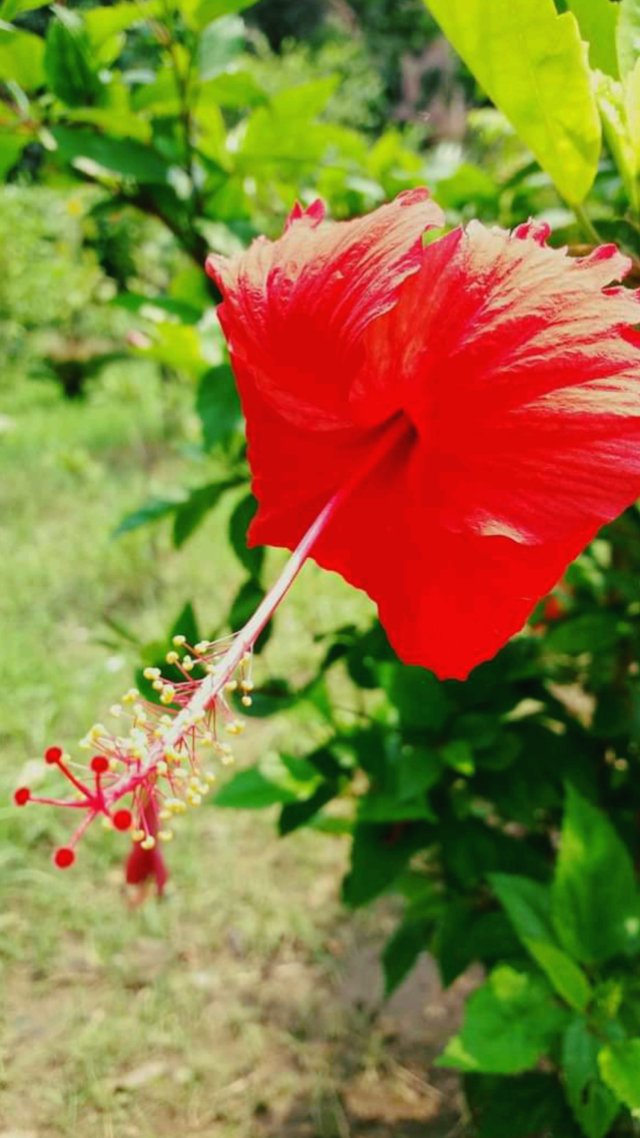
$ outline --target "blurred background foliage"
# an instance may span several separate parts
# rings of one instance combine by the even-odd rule
[[[4,589],[0,609],[7,632],[2,693],[3,786],[46,777],[35,757],[53,733],[69,742],[127,685],[130,669],[163,661],[165,629],[210,635],[239,627],[263,595],[281,555],[245,548],[252,510],[240,409],[203,267],[207,251],[236,251],[261,232],[276,236],[294,202],[324,197],[334,218],[353,217],[409,187],[428,183],[453,225],[475,217],[510,227],[535,214],[553,224],[553,242],[583,254],[598,240],[615,240],[633,257],[636,284],[640,251],[640,8],[635,0],[570,0],[555,7],[545,0],[264,0],[130,0],[104,5],[1,0],[0,16],[0,325],[5,352],[0,382]],[[190,1060],[195,1035],[209,1036],[174,968],[190,937],[199,946],[189,967],[200,976],[211,966],[207,938],[236,920],[243,947],[229,949],[257,968],[270,953],[331,957],[301,913],[318,866],[334,882],[347,855],[342,900],[354,910],[374,904],[369,927],[391,934],[381,957],[387,994],[399,988],[425,950],[435,955],[445,987],[479,963],[486,979],[468,999],[465,1018],[439,1062],[464,1078],[465,1106],[439,1070],[427,1072],[439,1105],[419,1095],[416,1115],[380,1115],[383,1134],[454,1132],[494,1138],[637,1134],[640,1105],[639,865],[640,769],[640,517],[634,508],[602,533],[514,641],[461,685],[397,663],[366,600],[308,566],[296,596],[265,635],[246,761],[216,794],[210,816],[177,844],[175,873],[186,893],[168,912],[126,918],[113,904],[107,931],[91,886],[120,855],[110,838],[95,837],[75,877],[52,880],[44,855],[62,823],[41,813],[2,811],[3,970],[17,991],[25,977],[40,999],[55,1001],[61,955],[78,950],[104,1014],[81,1030],[76,1007],[62,1003],[62,1020],[87,1045],[77,1050],[56,1037],[34,1053],[33,1064],[52,1047],[59,1078],[25,1107],[23,1090],[36,1068],[8,1063],[6,1122],[44,1134],[133,1134],[190,1133],[347,1135],[373,1133],[350,1091],[312,1062],[302,1083],[311,1103],[300,1125],[283,1114],[293,1098],[285,1061],[234,1109],[206,1062]],[[132,944],[167,941],[177,953],[142,981],[151,1050],[122,1046],[132,1014],[121,991]],[[300,844],[274,857],[288,884],[247,887],[267,833],[223,808],[278,811],[278,830]],[[347,1017],[342,1024],[351,1081],[369,1071],[390,1073],[383,1046]],[[232,1085],[257,1045],[244,1023],[239,1057],[223,1074]],[[201,882],[204,853],[223,864],[220,880]],[[424,1082],[432,1054],[403,1064]],[[106,1064],[125,1073],[110,1082],[95,1073]],[[276,1046],[263,1022],[258,1050]],[[70,988],[85,1010],[81,974]],[[239,866],[235,902],[225,885]],[[172,980],[164,993],[157,977],[165,965]],[[237,836],[237,861],[223,852]]]

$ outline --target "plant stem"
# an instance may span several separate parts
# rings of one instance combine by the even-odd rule
[[[588,216],[584,208],[581,204],[574,204],[572,208],[575,215],[582,229],[585,236],[595,245],[601,244],[601,239],[594,225]]]

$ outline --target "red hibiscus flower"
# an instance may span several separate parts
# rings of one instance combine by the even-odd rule
[[[284,235],[274,243],[260,237],[246,252],[232,258],[210,257],[207,267],[224,295],[218,314],[227,339],[247,421],[249,457],[259,509],[250,532],[250,541],[294,548],[324,505],[338,494],[338,505],[314,541],[313,559],[365,590],[375,601],[392,644],[405,661],[430,667],[442,677],[464,677],[522,627],[526,617],[603,523],[620,513],[640,492],[640,336],[631,327],[640,320],[638,294],[610,284],[629,272],[629,260],[609,244],[578,260],[545,245],[549,228],[529,222],[511,233],[474,222],[423,246],[424,230],[442,223],[441,212],[424,190],[416,190],[356,221],[325,224],[321,204],[294,210]]]

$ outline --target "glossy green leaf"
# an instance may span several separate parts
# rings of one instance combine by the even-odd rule
[[[620,76],[624,79],[627,75],[633,71],[640,56],[640,0],[620,0],[617,28],[617,52]]]
[[[439,1065],[453,1067],[463,1071],[511,1075],[520,1073],[535,1066],[541,1056],[547,1052],[564,1023],[566,1015],[557,1006],[552,992],[544,981],[533,975],[502,965],[493,971],[484,985],[468,999],[462,1030],[447,1045]]]
[[[616,47],[616,33],[618,10],[613,0],[568,0],[568,7],[577,19],[581,36],[589,44],[589,58],[591,66],[614,77],[618,77],[618,61]]]
[[[640,943],[640,908],[633,865],[628,850],[607,818],[573,788],[568,787],[558,863],[551,891],[553,923],[559,940],[566,952],[576,960],[587,963],[601,962],[622,953],[636,951]]]
[[[351,864],[349,872],[343,883],[343,898],[350,907],[358,907],[368,903],[391,886],[406,865],[410,857],[422,843],[422,835],[419,826],[408,824],[377,825],[362,823],[355,828],[351,856]]]
[[[136,510],[128,514],[122,519],[113,533],[113,537],[119,537],[134,530],[151,523],[173,515],[178,507],[185,502],[188,496],[186,492],[178,492],[173,497],[165,499],[152,499]]]
[[[212,482],[191,491],[186,499],[176,507],[174,516],[173,539],[175,547],[180,548],[203,522],[210,511],[217,505],[224,494],[238,484],[238,479],[230,479],[220,482]]]
[[[598,1058],[599,1070],[604,1081],[620,1102],[633,1111],[640,1111],[640,1038],[622,1041],[605,1047],[600,1051]]]
[[[598,1054],[602,1043],[589,1030],[587,1022],[580,1016],[568,1025],[563,1037],[562,1048],[563,1077],[568,1102],[576,1119],[587,1138],[604,1138],[620,1110],[619,1103],[610,1090],[601,1080],[598,1067]]]
[[[580,203],[589,191],[596,174],[600,152],[600,124],[586,59],[586,49],[580,39],[577,22],[571,13],[557,14],[552,0],[425,0],[427,6],[450,41],[496,106],[503,112],[554,182],[562,196],[572,203]]]

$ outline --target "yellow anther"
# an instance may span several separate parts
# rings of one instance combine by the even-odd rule
[[[164,733],[163,729],[158,727],[158,728],[154,729],[153,733],[153,737],[158,740],[160,740],[164,737]]]
[[[204,778],[206,783],[210,786],[214,784],[217,780],[217,775],[213,772],[209,771],[204,773]]]
[[[168,842],[172,840],[174,835],[172,830],[160,830],[158,833],[158,837],[160,841],[164,842]]]
[[[119,763],[117,759],[113,758],[109,760],[109,770],[113,772],[117,771],[119,768]]]
[[[160,702],[166,705],[171,704],[175,697],[175,689],[170,686],[165,687],[160,697]]]
[[[164,681],[161,679],[157,679],[153,681],[152,687],[154,691],[162,692],[164,685]]]
[[[188,803],[194,807],[200,805],[202,801],[201,795],[197,793],[190,792],[187,796]]]
[[[145,831],[140,829],[134,829],[131,833],[132,840],[135,842],[141,842],[145,837]]]
[[[159,819],[163,821],[170,819],[172,815],[172,811],[167,807],[166,807],[159,811]]]
[[[116,703],[111,706],[110,710],[110,714],[115,718],[119,718],[122,714],[122,708],[121,704]]]
[[[205,666],[205,670],[208,675],[214,674],[216,670],[216,665],[212,663],[207,663]]]
[[[155,838],[152,835],[148,835],[140,844],[142,849],[147,850],[151,850],[155,848],[156,842]]]
[[[240,687],[244,692],[248,693],[254,690],[255,685],[251,679],[242,679],[240,682]]]
[[[191,721],[194,726],[204,721],[206,717],[206,713],[203,709],[192,714]]]
[[[183,634],[179,634],[172,637],[172,642],[175,647],[183,647],[186,643],[186,638]]]
[[[200,641],[195,645],[194,650],[196,654],[201,655],[205,654],[211,646],[210,642],[206,641]]]
[[[179,655],[176,651],[172,650],[166,653],[165,659],[168,664],[173,665],[177,664],[179,659]]]
[[[241,700],[242,705],[246,707],[250,707],[253,701],[250,695],[244,695]]]
[[[224,686],[225,692],[231,693],[237,690],[238,686],[238,682],[235,680],[229,680]]]
[[[161,672],[159,668],[155,667],[146,667],[143,672],[143,677],[149,680],[153,680],[157,679],[161,676]]]
[[[244,730],[245,726],[242,722],[238,721],[232,721],[225,725],[226,733],[233,735],[237,735],[241,734]]]
[[[232,765],[235,761],[235,756],[230,752],[224,753],[221,757],[221,761],[224,766]]]
[[[191,656],[187,654],[183,657],[182,662],[182,666],[183,670],[189,672],[194,669],[195,663]]]
[[[139,696],[139,691],[135,688],[130,688],[122,697],[122,702],[126,704],[130,704],[134,702]]]

